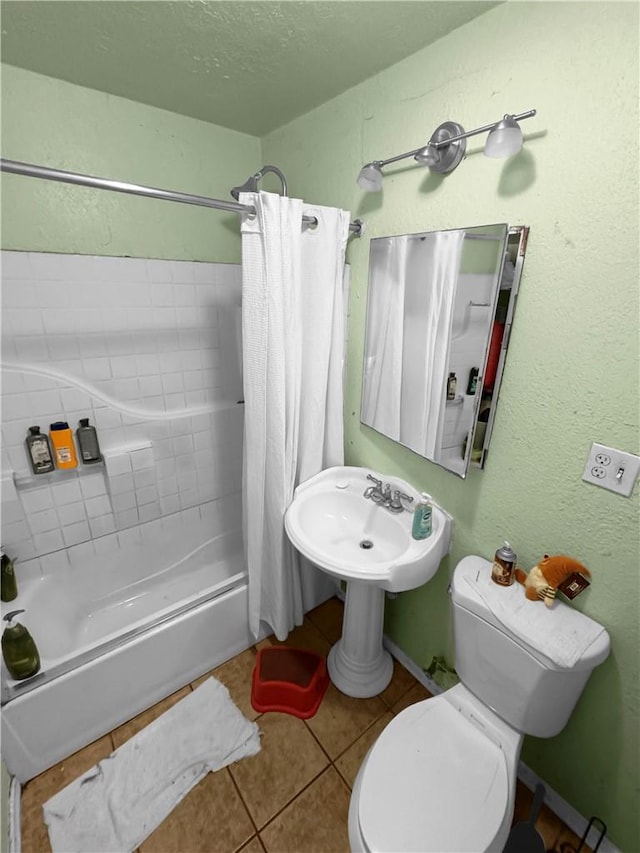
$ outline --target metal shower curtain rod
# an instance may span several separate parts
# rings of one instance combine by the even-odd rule
[[[1,158],[0,163],[1,171],[25,176],[102,189],[170,201],[244,213],[255,214],[257,210],[252,206],[230,201],[219,200],[203,196],[189,194],[96,177]],[[349,225],[349,230],[357,236],[361,235],[362,221],[356,220]],[[316,217],[303,215],[303,222],[313,225],[318,225]]]

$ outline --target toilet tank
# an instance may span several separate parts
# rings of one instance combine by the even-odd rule
[[[456,670],[463,684],[486,705],[518,731],[540,737],[553,737],[564,728],[593,669],[608,657],[610,645],[609,636],[604,629],[570,667],[560,665],[534,647],[526,625],[517,623],[531,618],[527,608],[545,608],[544,603],[525,600],[526,607],[519,608],[525,590],[518,584],[507,588],[499,587],[491,581],[491,563],[481,557],[469,556],[460,561],[455,569],[451,586],[456,652]],[[578,626],[593,632],[600,626],[588,617],[574,610],[573,617]],[[556,599],[553,609],[569,607]],[[548,622],[558,625],[559,612]],[[541,611],[533,615],[544,620],[546,616]],[[509,625],[502,620],[507,612]],[[509,611],[512,603],[514,616]]]

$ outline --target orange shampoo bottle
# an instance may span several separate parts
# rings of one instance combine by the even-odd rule
[[[50,439],[55,459],[55,464],[58,469],[69,469],[76,468],[78,464],[72,433],[67,422],[61,421],[50,424]]]

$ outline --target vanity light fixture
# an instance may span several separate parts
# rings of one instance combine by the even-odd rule
[[[373,161],[362,167],[357,179],[358,186],[365,191],[374,192],[382,189],[383,167],[389,164],[412,156],[418,164],[426,166],[432,171],[438,173],[449,173],[457,167],[465,154],[467,137],[488,132],[484,152],[486,156],[497,158],[512,156],[520,151],[523,139],[521,129],[518,122],[536,115],[537,110],[533,109],[517,115],[505,115],[501,120],[470,131],[465,131],[461,125],[452,121],[443,122],[433,133],[428,143],[424,146],[384,160]]]

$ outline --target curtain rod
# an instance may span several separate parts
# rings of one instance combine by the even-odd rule
[[[235,202],[215,199],[204,196],[189,194],[96,177],[5,159],[0,159],[0,171],[26,176],[125,193],[164,200],[256,215],[255,207]],[[361,237],[362,223],[359,219],[349,224],[349,231]],[[303,222],[313,225],[318,225],[316,217],[303,215]]]

